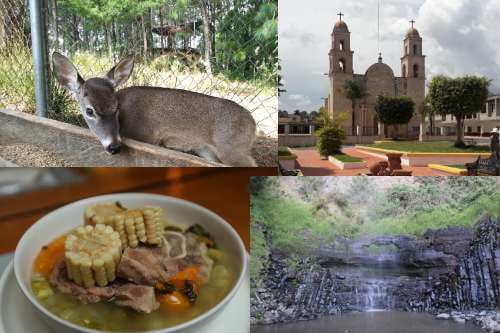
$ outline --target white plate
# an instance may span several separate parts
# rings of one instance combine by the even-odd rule
[[[54,333],[38,316],[32,306],[19,289],[15,280],[13,269],[13,262],[11,261],[5,270],[0,280],[0,333]],[[248,272],[247,277],[234,297],[222,311],[203,322],[203,326],[195,326],[178,332],[180,333],[217,333],[236,332],[240,333],[250,332],[250,298],[249,300],[250,290]]]

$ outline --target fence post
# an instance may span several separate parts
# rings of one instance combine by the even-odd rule
[[[44,23],[42,12],[41,0],[29,0],[31,36],[33,57],[35,76],[35,85],[36,105],[37,115],[41,117],[46,117],[47,111],[47,87],[46,54],[46,46],[45,39],[43,35],[45,29],[43,25]]]

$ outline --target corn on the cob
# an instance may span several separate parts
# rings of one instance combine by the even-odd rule
[[[155,245],[160,245],[163,229],[163,225],[161,220],[163,215],[162,209],[157,207],[144,207],[146,208],[135,210],[128,210],[114,216],[113,220],[110,224],[119,234],[124,246],[137,247],[140,242]]]
[[[119,234],[110,227],[98,223],[95,227],[88,225],[77,229],[67,237],[65,244],[65,255],[68,277],[76,283],[87,288],[98,286],[105,286],[116,278],[116,271],[118,263],[121,257],[122,245]]]
[[[107,225],[111,224],[115,215],[124,212],[125,210],[124,208],[120,207],[115,203],[106,203],[102,204],[97,204],[91,205],[86,208],[84,212],[84,220],[86,225],[106,224]]]

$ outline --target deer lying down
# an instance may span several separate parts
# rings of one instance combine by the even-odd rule
[[[80,110],[91,131],[97,136],[101,143],[110,154],[119,153],[121,148],[121,136],[152,144],[186,152],[191,151],[208,160],[232,166],[257,166],[251,156],[251,148],[255,138],[256,127],[255,122],[249,111],[234,102],[189,91],[154,87],[131,87],[116,91],[114,90],[129,78],[134,66],[134,60],[131,55],[121,61],[102,78],[92,78],[85,80],[81,77],[74,65],[63,55],[53,52],[53,68],[58,81],[73,93],[80,105]]]

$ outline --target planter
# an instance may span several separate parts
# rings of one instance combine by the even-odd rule
[[[348,169],[362,169],[367,168],[367,164],[363,161],[359,162],[343,162],[339,160],[332,156],[329,156],[328,159],[330,162],[339,168],[343,170]]]
[[[491,153],[414,153],[390,150],[360,146],[356,146],[357,149],[367,154],[381,159],[388,160],[387,154],[401,154],[402,166],[428,166],[429,164],[452,165],[471,163],[477,160],[478,156],[485,158],[489,157]]]
[[[210,162],[196,156],[175,151],[130,139],[123,139],[123,149],[120,154],[112,155],[108,154],[94,135],[87,129],[57,121],[38,117],[24,113],[0,109],[0,144],[33,144],[58,154],[62,158],[76,166],[86,167],[91,166],[165,166],[174,167],[196,166],[200,167],[219,166],[223,165]]]

